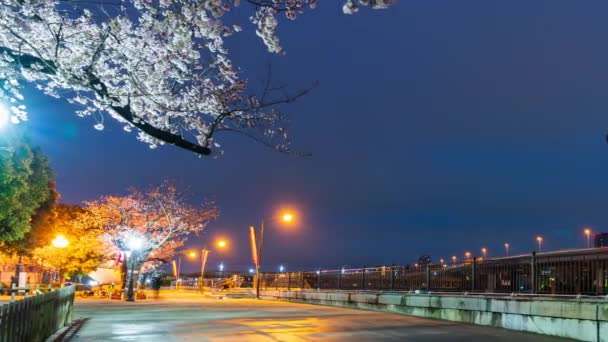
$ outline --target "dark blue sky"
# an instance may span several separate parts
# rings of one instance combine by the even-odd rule
[[[368,265],[409,262],[426,252],[436,259],[488,247],[490,255],[501,254],[503,242],[510,242],[515,253],[532,251],[536,234],[544,235],[547,249],[584,246],[581,228],[588,224],[596,230],[608,229],[608,146],[603,138],[608,125],[608,26],[606,1],[490,1],[419,0],[401,1],[390,11],[363,11],[357,16],[344,16],[333,1],[321,1],[320,8],[292,22],[281,21],[280,32],[288,55],[271,57],[249,29],[230,42],[235,61],[251,81],[264,75],[267,62],[273,65],[275,79],[299,88],[318,80],[321,85],[308,97],[291,106],[294,148],[314,154],[307,159],[280,155],[241,137],[227,136],[222,141],[226,154],[218,159],[201,159],[171,146],[152,150],[112,124],[103,133],[93,130],[93,120],[76,118],[71,107],[38,94],[29,96],[31,130],[52,161],[64,201],[71,202],[94,199],[105,194],[122,194],[130,185],[143,186],[171,179],[188,186],[199,197],[215,198],[223,214],[192,247],[219,234],[229,236],[233,242],[231,253],[210,257],[212,267],[223,260],[228,268],[249,266],[247,228],[285,202],[300,207],[303,222],[297,231],[268,226],[264,262],[273,268],[282,263],[289,269]]]

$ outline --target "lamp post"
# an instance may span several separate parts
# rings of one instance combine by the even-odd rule
[[[542,247],[543,237],[539,236],[536,237],[536,238],[538,245],[538,252],[540,253],[542,249]]]
[[[143,244],[143,239],[137,236],[130,236],[127,241],[127,246],[130,252],[131,266],[131,272],[130,274],[126,301],[133,302],[135,301],[134,296],[134,278],[133,280],[134,274],[135,262],[137,258],[136,252],[142,248]]]
[[[465,251],[465,260],[466,260],[470,259],[471,255],[471,253],[467,251],[466,253]]]
[[[484,261],[487,257],[487,250],[485,247],[481,249],[481,250],[483,257]]]
[[[259,299],[260,297],[261,270],[261,266],[264,236],[265,220],[261,220],[259,234],[259,238],[257,242],[257,253],[255,253],[256,244],[254,242],[254,236],[255,228],[251,226],[252,236],[252,251],[256,259],[256,298]],[[285,223],[290,223],[294,221],[294,214],[289,212],[285,212],[279,217],[272,217],[267,220],[279,220]]]
[[[584,230],[584,234],[586,235],[587,243],[587,248],[591,248],[590,240],[591,230],[592,229],[587,228],[585,229]]]
[[[506,256],[509,256],[509,251],[510,245],[509,243],[505,243],[504,245],[506,253]]]
[[[455,264],[457,260],[457,257],[456,256],[452,256],[451,260],[452,258],[452,263]]]

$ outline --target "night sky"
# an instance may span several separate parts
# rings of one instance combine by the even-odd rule
[[[298,89],[319,80],[319,88],[291,107],[293,149],[312,153],[312,157],[300,158],[279,154],[237,135],[220,137],[226,154],[216,159],[202,159],[172,146],[152,150],[116,125],[107,125],[104,132],[93,130],[94,120],[78,118],[67,104],[30,91],[30,132],[50,157],[64,202],[76,203],[108,194],[123,194],[130,185],[145,187],[169,179],[190,189],[198,201],[205,197],[216,200],[222,211],[221,218],[209,226],[205,234],[187,245],[198,248],[220,235],[232,240],[230,252],[210,256],[210,269],[223,261],[228,269],[250,267],[247,227],[286,203],[298,207],[302,221],[298,227],[268,226],[264,252],[266,269],[276,269],[280,263],[289,269],[411,263],[420,254],[431,254],[435,260],[487,248],[490,255],[503,254],[503,243],[510,242],[514,253],[533,251],[537,233],[545,237],[544,249],[584,247],[583,226],[608,231],[608,147],[604,138],[608,125],[608,1],[515,0],[504,1],[404,0],[388,11],[361,11],[357,16],[344,16],[335,1],[327,0],[292,23],[282,19],[279,29],[287,55],[270,55],[250,27],[230,41],[234,61],[252,82],[264,76],[268,62],[272,63],[274,78]]]

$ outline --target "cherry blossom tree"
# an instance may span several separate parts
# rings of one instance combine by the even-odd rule
[[[242,30],[238,23],[228,23],[226,13],[239,6],[240,0],[118,0],[96,1],[56,0],[0,0],[0,100],[10,107],[12,123],[27,120],[26,102],[22,90],[23,84],[32,84],[46,95],[65,99],[75,106],[77,115],[96,117],[95,128],[101,130],[109,117],[120,122],[126,131],[136,130],[138,139],[154,147],[164,144],[172,144],[201,155],[209,155],[213,149],[220,150],[216,137],[221,132],[238,132],[283,152],[290,152],[286,116],[278,108],[281,104],[291,102],[306,94],[309,89],[289,93],[268,83],[262,90],[249,85],[231,61],[225,42],[232,35]],[[317,5],[318,0],[245,0],[252,13],[250,20],[256,32],[271,53],[283,52],[276,30],[281,15],[291,20]],[[343,13],[354,14],[362,5],[377,9],[389,7],[393,0],[346,0],[343,4]]]
[[[130,238],[135,237],[143,240],[142,248],[137,253],[134,264],[129,261],[128,267],[139,271],[143,266],[145,272],[171,260],[176,250],[181,247],[189,236],[201,233],[207,224],[218,216],[219,211],[213,203],[204,203],[200,206],[194,206],[188,203],[186,197],[169,182],[142,192],[133,188],[127,196],[107,196],[97,201],[86,203],[87,210],[102,223],[103,227],[101,236],[101,240],[117,255],[129,250],[128,242]]]

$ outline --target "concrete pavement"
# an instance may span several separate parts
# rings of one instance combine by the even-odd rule
[[[87,320],[69,341],[281,341],[493,341],[566,341],[561,339],[494,328],[454,323],[400,315],[332,307],[248,299],[208,299],[196,294],[182,294],[169,298],[131,303],[102,300],[77,300],[74,318]]]

